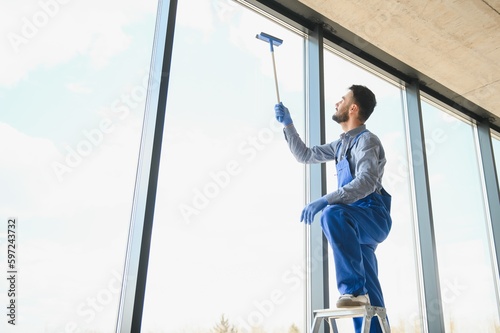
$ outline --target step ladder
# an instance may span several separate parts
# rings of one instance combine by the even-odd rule
[[[367,305],[363,306],[344,308],[339,308],[316,310],[314,312],[314,316],[311,333],[319,333],[319,329],[323,320],[327,321],[330,327],[330,333],[338,333],[337,327],[335,319],[342,318],[348,318],[363,317],[361,333],[369,333],[372,319],[374,316],[378,316],[383,333],[390,333],[390,329],[386,314],[386,309],[383,307],[378,307]]]

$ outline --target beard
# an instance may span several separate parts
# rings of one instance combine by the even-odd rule
[[[342,110],[337,110],[337,112],[332,116],[332,120],[333,120],[338,123],[340,123],[347,122],[349,118],[349,115],[346,108]]]

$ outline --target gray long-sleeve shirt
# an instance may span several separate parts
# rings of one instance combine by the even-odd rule
[[[292,124],[284,128],[285,137],[291,151],[295,157],[299,162],[307,164],[314,163],[320,163],[334,160],[337,155],[338,144],[341,140],[340,151],[338,155],[339,161],[343,158],[348,147],[352,147],[348,158],[350,169],[353,179],[351,182],[324,196],[329,204],[349,204],[361,199],[374,192],[380,193],[382,186],[382,179],[386,162],[384,149],[378,137],[374,134],[368,131],[360,135],[356,143],[352,146],[352,140],[360,133],[366,129],[365,124],[340,135],[340,138],[330,143],[309,148],[305,144],[300,137],[295,127]]]

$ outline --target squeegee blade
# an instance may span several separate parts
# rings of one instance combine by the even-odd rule
[[[283,42],[283,40],[268,34],[261,32],[261,33],[256,35],[256,38],[266,42],[271,43],[276,46],[278,46],[282,44]]]

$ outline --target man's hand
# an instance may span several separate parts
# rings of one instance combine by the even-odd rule
[[[323,196],[307,205],[303,210],[301,216],[301,223],[303,220],[306,224],[310,225],[313,221],[315,215],[329,204],[327,201]]]
[[[293,123],[292,119],[291,118],[289,110],[280,102],[280,103],[275,105],[274,110],[275,108],[275,116],[278,122],[282,123],[285,127]]]

